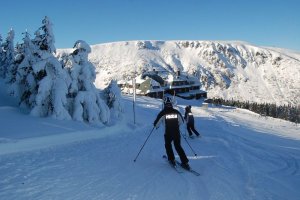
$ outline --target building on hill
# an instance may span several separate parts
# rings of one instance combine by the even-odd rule
[[[175,75],[173,74],[169,74],[167,81],[166,88],[166,93],[167,93],[178,96],[185,99],[192,99],[197,98],[195,99],[203,98],[207,98],[207,92],[200,89],[201,88],[201,84],[199,80],[198,80],[194,77],[178,71]]]
[[[141,75],[136,78],[136,94],[139,95],[147,96],[155,98],[163,98],[165,90],[164,87],[161,87],[161,84],[152,78],[145,76]],[[128,94],[133,94],[133,84],[132,80],[128,80],[130,81],[120,81],[118,82],[118,86],[120,87],[122,92]]]
[[[136,78],[136,95],[142,95],[157,98],[164,98],[165,93],[173,95],[186,99],[192,99],[207,98],[207,92],[200,89],[201,86],[200,81],[193,77],[184,73],[178,72],[174,74],[163,72],[154,71],[150,72],[147,72]],[[119,81],[118,83],[123,93],[127,93],[132,94],[133,92],[133,84],[131,80],[126,82],[124,81]]]

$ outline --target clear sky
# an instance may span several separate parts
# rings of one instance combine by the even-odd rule
[[[22,37],[21,33],[27,29],[31,36],[41,25],[42,18],[47,15],[52,22],[56,41],[55,48],[70,48],[79,39],[84,40],[91,45],[95,44],[119,41],[136,40],[234,40],[245,41],[260,46],[269,46],[292,49],[300,52],[300,0],[51,0],[47,1],[39,0],[8,0],[0,2],[0,33],[4,39],[11,27],[15,30],[15,42],[20,41]]]

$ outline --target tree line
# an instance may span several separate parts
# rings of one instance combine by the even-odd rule
[[[213,104],[229,106],[246,109],[252,111],[261,115],[262,116],[268,116],[276,118],[278,118],[296,123],[300,123],[300,106],[284,105],[279,105],[268,103],[257,103],[246,101],[248,102],[244,102],[231,99],[232,100],[225,100],[221,98],[213,98],[212,101]]]
[[[47,15],[42,21],[42,26],[35,32],[33,39],[26,30],[23,34],[22,43],[14,45],[14,30],[10,30],[5,41],[0,35],[0,78],[7,82],[9,94],[18,99],[19,106],[28,110],[31,115],[42,117],[50,116],[57,119],[71,119],[93,123],[100,123],[105,124],[109,123],[110,119],[115,116],[119,117],[123,110],[121,99],[121,92],[117,86],[116,81],[111,81],[107,87],[103,90],[97,89],[94,84],[96,74],[94,65],[88,61],[88,55],[91,51],[90,47],[84,40],[79,40],[75,42],[71,53],[65,54],[59,58],[55,57],[56,52],[54,35],[52,29],[52,24]]]

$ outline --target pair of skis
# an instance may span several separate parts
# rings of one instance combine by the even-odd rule
[[[190,172],[196,176],[200,176],[200,173],[199,173],[192,169],[187,169],[182,167],[180,162],[176,160],[175,159],[176,165],[171,165],[173,164],[169,163],[174,170],[178,173],[184,173],[184,170]],[[163,158],[168,162],[169,162],[166,155],[163,155]]]
[[[201,135],[197,136],[191,135],[193,136],[186,135],[182,136],[187,139],[189,138],[190,139],[196,139],[201,138]]]

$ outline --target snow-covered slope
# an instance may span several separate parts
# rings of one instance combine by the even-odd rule
[[[182,144],[190,160],[190,165],[202,175],[197,177],[187,172],[178,175],[161,157],[165,154],[163,138],[163,127],[155,129],[135,163],[133,161],[139,150],[151,131],[155,117],[161,108],[162,101],[145,97],[137,97],[136,114],[137,124],[133,125],[132,104],[132,96],[124,96],[125,114],[121,120],[112,126],[104,127],[92,126],[82,123],[71,121],[61,121],[48,118],[37,118],[23,114],[7,96],[3,94],[5,86],[0,84],[0,200],[48,200],[52,199],[61,200],[103,200],[111,199],[120,200],[151,200],[156,199],[167,200],[198,199],[217,200],[221,199],[240,200],[265,199],[280,200],[284,199],[293,200],[298,200],[300,195],[299,187],[300,183],[300,126],[277,119],[261,117],[248,111],[226,107],[202,106],[202,102],[198,100],[189,101],[177,99],[178,107],[182,113],[187,104],[192,105],[196,126],[203,137],[188,141],[198,156],[196,158],[183,138]],[[185,135],[185,127],[181,127],[181,132]]]
[[[222,97],[226,99],[230,99],[259,102],[268,102],[270,103],[300,105],[300,53],[292,52],[288,50],[255,46],[244,42],[230,41],[226,42],[222,41],[127,41],[102,44],[92,46],[92,52],[88,57],[95,65],[99,73],[96,82],[97,87],[102,87],[103,82],[113,78],[119,80],[131,77],[135,70],[139,75],[143,71],[155,69],[160,70],[166,70],[172,72],[179,70],[183,70],[198,77],[202,84],[202,89],[207,90],[209,97]]]

